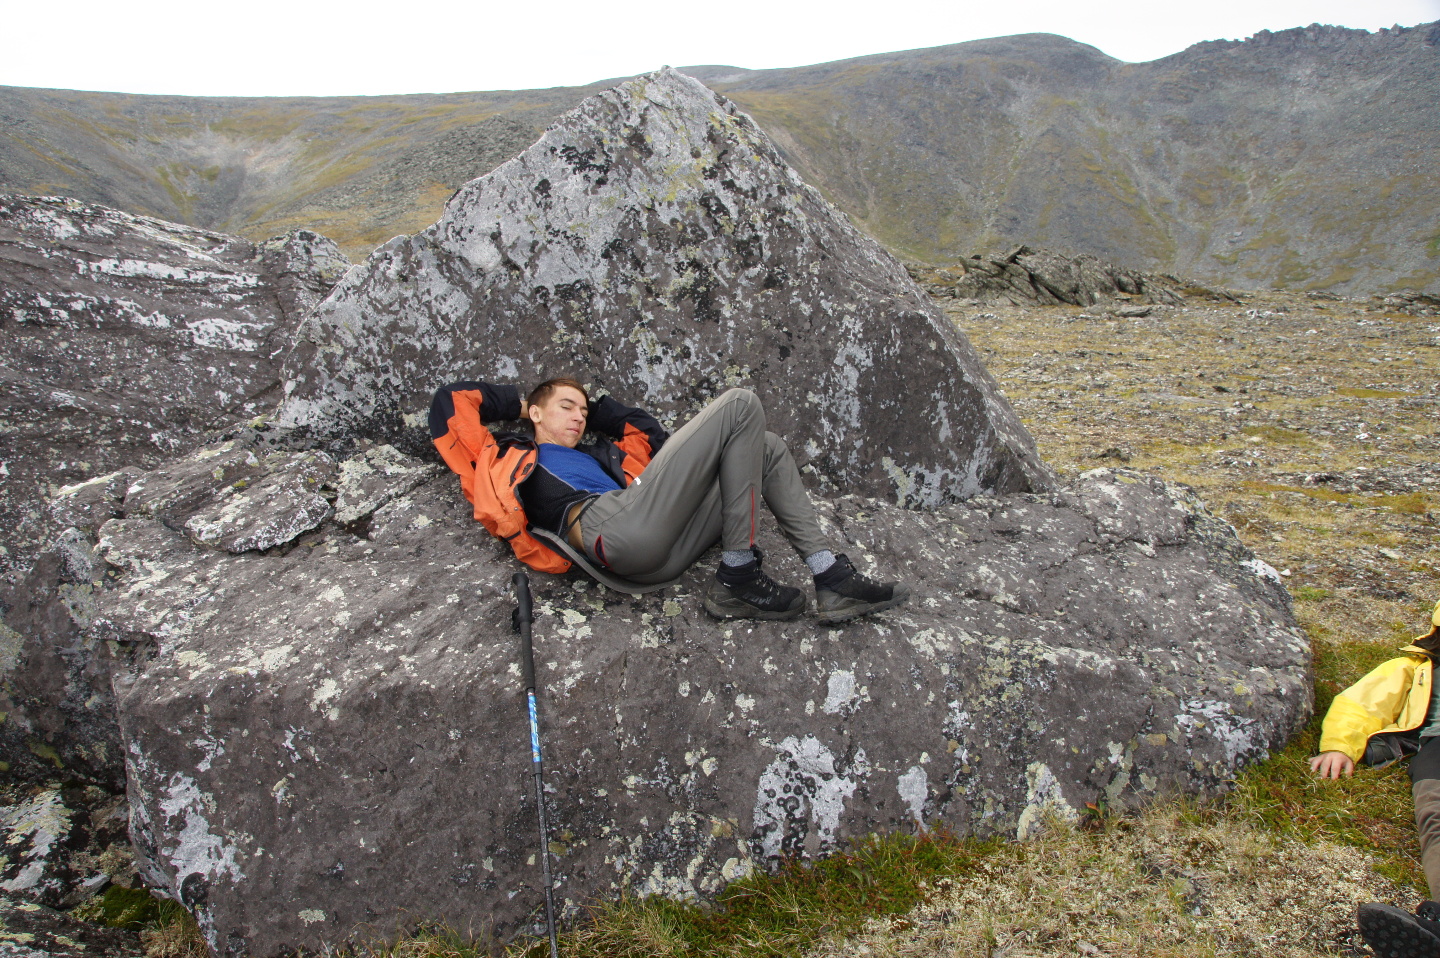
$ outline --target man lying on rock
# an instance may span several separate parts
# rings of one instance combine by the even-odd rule
[[[1357,761],[1382,768],[1414,752],[1409,768],[1422,863],[1432,900],[1424,901],[1413,915],[1391,905],[1371,903],[1361,905],[1358,912],[1359,931],[1379,958],[1440,958],[1440,903],[1434,900],[1440,893],[1440,696],[1434,691],[1434,656],[1440,652],[1440,606],[1438,602],[1432,614],[1432,630],[1401,650],[1401,656],[1386,661],[1336,696],[1323,722],[1318,755],[1309,760],[1312,768],[1322,779],[1352,775]]]
[[[432,438],[447,464],[461,477],[462,490],[487,530],[510,543],[519,559],[539,571],[565,572],[571,563],[529,533],[531,526],[551,532],[603,569],[640,585],[676,580],[718,539],[724,547],[720,565],[706,592],[703,607],[717,619],[793,620],[808,605],[800,590],[774,582],[763,570],[755,539],[759,504],[762,499],[814,576],[819,622],[830,625],[896,606],[908,599],[908,588],[893,582],[875,582],[858,572],[845,555],[836,555],[823,535],[785,442],[768,431],[759,397],[748,389],[730,389],[672,436],[649,414],[606,396],[592,402],[581,382],[561,377],[540,384],[523,401],[516,386],[464,380],[441,388],[435,394],[429,419]],[[533,435],[489,431],[485,424],[518,419],[532,424]],[[588,430],[600,436],[595,442],[581,442]]]

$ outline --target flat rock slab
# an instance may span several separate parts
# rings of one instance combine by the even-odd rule
[[[981,497],[922,513],[855,496],[817,502],[824,527],[862,569],[903,576],[915,590],[908,606],[833,629],[807,618],[790,623],[714,623],[699,606],[711,564],[703,561],[678,585],[642,598],[611,593],[577,576],[535,576],[537,657],[557,892],[567,911],[622,892],[708,897],[730,880],[788,855],[820,855],[855,835],[942,825],[960,834],[1028,835],[1050,815],[1072,818],[1091,801],[1125,808],[1161,794],[1222,792],[1240,767],[1278,749],[1310,715],[1309,650],[1277,577],[1183,489],[1137,474],[1100,470],[1053,494]],[[94,635],[112,643],[129,667],[115,673],[141,874],[192,908],[216,953],[263,955],[328,946],[430,916],[507,935],[534,927],[541,901],[526,722],[511,615],[513,559],[472,520],[450,474],[370,449],[337,465],[322,496],[361,475],[375,511],[342,525],[333,517],[281,546],[236,555],[187,536],[183,518],[121,514],[100,526],[98,552],[114,583],[99,595]],[[783,582],[806,578],[772,527],[762,530],[770,568]]]
[[[553,376],[572,376],[645,407],[664,421],[684,422],[724,388],[744,384],[764,393],[769,419],[786,438],[812,488],[865,494],[925,507],[980,493],[1043,490],[1055,479],[970,345],[895,260],[803,182],[749,117],[695,80],[667,68],[587,99],[518,157],[460,189],[433,228],[387,243],[345,279],[305,324],[285,367],[285,397],[274,423],[296,435],[341,448],[358,436],[414,452],[429,446],[423,417],[435,387],[463,377],[534,384]]]

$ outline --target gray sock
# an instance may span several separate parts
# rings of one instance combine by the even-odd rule
[[[724,550],[722,554],[722,564],[726,566],[735,567],[740,567],[748,564],[754,560],[754,552],[748,550]]]
[[[836,562],[836,557],[832,550],[822,550],[807,556],[805,560],[813,575],[818,575],[829,569]]]

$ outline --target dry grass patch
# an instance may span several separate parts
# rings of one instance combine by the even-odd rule
[[[178,904],[163,901],[159,918],[139,932],[146,958],[209,958],[209,952],[199,928],[193,917]]]
[[[914,958],[918,956],[1031,958],[1084,955],[1208,958],[1218,955],[1306,956],[1353,952],[1358,941],[1354,928],[1355,902],[1403,898],[1393,883],[1375,873],[1365,855],[1352,848],[1280,838],[1244,822],[1180,811],[1173,806],[1153,810],[1138,818],[1113,821],[1099,834],[1059,827],[1031,843],[1008,846],[989,857],[969,875],[935,881],[928,900],[904,916],[871,920],[859,935],[826,941],[808,953],[808,958]]]

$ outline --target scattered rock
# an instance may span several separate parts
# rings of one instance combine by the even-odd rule
[[[138,935],[133,931],[100,927],[71,917],[63,912],[0,893],[0,954],[8,958],[125,958],[144,955]]]
[[[0,893],[54,908],[72,908],[97,893],[117,878],[133,877],[133,863],[128,853],[127,821],[128,809],[125,799],[98,788],[63,788],[54,786],[36,789],[12,805],[0,808],[0,840],[5,853],[0,858]]]
[[[1146,303],[1178,304],[1183,298],[1186,285],[1176,278],[1120,268],[1087,254],[1072,256],[1021,246],[1000,257],[976,255],[940,270],[910,265],[910,273],[934,296],[969,300],[984,304],[1091,306],[1103,301],[1137,298]],[[1118,314],[1132,318],[1149,315],[1149,306],[1121,307]]]

